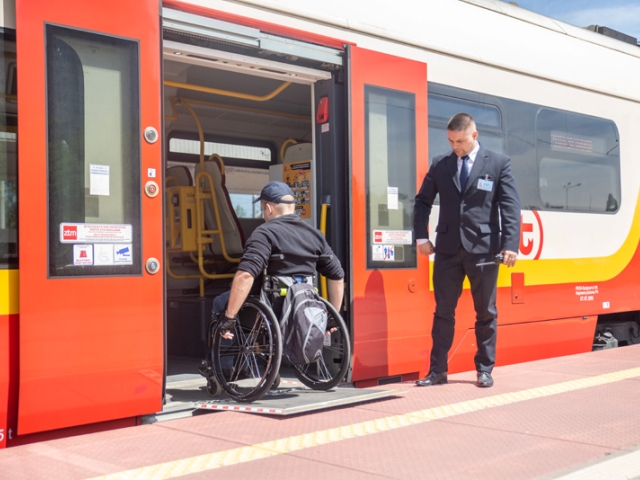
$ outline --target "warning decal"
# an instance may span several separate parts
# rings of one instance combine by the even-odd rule
[[[394,245],[373,245],[372,250],[372,261],[395,261],[395,250]]]
[[[85,245],[77,244],[73,246],[73,253],[74,265],[93,265],[93,245]]]

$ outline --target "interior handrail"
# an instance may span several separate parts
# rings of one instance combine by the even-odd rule
[[[298,120],[311,120],[311,115],[302,115],[271,110],[237,106],[195,99],[180,97],[170,97],[170,104],[172,115],[165,115],[165,120],[170,121],[177,121],[179,117],[176,107],[176,104],[183,100],[192,105],[200,105],[209,107],[220,108],[236,111],[267,115],[297,119]]]
[[[176,82],[168,80],[164,80],[163,84],[166,86],[201,92],[230,97],[237,98],[259,102],[264,102],[272,99],[282,92],[284,90],[291,85],[292,82],[284,82],[278,87],[270,93],[262,96],[232,91],[201,86],[180,82]]]
[[[326,237],[327,212],[330,205],[329,203],[324,203],[321,205],[320,228],[321,233]],[[323,298],[328,301],[327,280],[324,275],[320,275],[320,293]]]
[[[197,114],[188,102],[183,99],[177,99],[172,105],[176,106],[179,102],[189,112],[195,121],[200,142],[199,160],[200,170],[196,175],[194,182],[195,190],[195,203],[197,259],[197,264],[201,275],[175,275],[170,268],[169,256],[171,252],[167,249],[167,272],[173,278],[198,278],[200,282],[200,296],[204,296],[204,278],[211,279],[232,278],[235,274],[219,274],[207,272],[205,268],[204,246],[211,243],[213,234],[219,236],[222,254],[225,260],[231,263],[240,263],[240,257],[231,257],[227,251],[220,218],[219,207],[212,177],[205,169],[204,136],[202,125]],[[218,228],[214,230],[205,229],[204,208],[204,201],[209,198],[211,199]],[[221,174],[224,174],[224,160],[217,154],[212,154],[209,159],[218,158],[221,166]],[[207,192],[203,186],[206,182],[209,186]]]
[[[280,151],[280,155],[281,161],[284,165],[284,159],[286,148],[290,145],[294,145],[298,143],[295,139],[290,138],[286,140],[285,140],[282,145]]]

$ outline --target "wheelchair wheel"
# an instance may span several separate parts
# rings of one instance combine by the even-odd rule
[[[280,385],[281,381],[281,377],[279,373],[278,373],[275,378],[273,383],[270,389],[273,390],[278,389],[278,388]]]
[[[212,377],[207,380],[207,384],[206,388],[208,393],[210,396],[214,396],[218,395],[221,391],[220,385],[218,383],[216,379]]]
[[[293,365],[294,375],[305,385],[316,390],[328,390],[339,384],[344,378],[349,367],[351,355],[349,332],[343,319],[330,303],[323,299],[328,311],[328,328],[335,328],[336,331],[326,334],[322,358],[313,363],[302,365]]]
[[[259,399],[270,389],[279,372],[282,352],[282,345],[279,325],[271,309],[265,304],[257,299],[248,298],[239,312],[239,321],[234,330],[234,340],[223,339],[217,325],[213,332],[212,361],[214,374],[221,387],[235,400],[239,402],[251,402]]]

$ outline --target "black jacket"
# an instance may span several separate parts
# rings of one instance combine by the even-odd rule
[[[518,252],[520,233],[520,201],[514,178],[510,166],[510,160],[507,156],[490,151],[481,146],[469,175],[465,191],[461,193],[457,170],[457,156],[453,153],[437,158],[429,170],[415,199],[414,218],[414,231],[416,239],[428,238],[429,217],[436,194],[440,195],[440,209],[438,223],[435,230],[437,237],[435,248],[436,253],[453,254],[462,246],[466,251],[476,254],[494,254],[504,250]],[[480,188],[479,180],[483,181],[485,190]]]
[[[296,214],[289,214],[280,216],[259,226],[252,234],[246,243],[245,250],[240,263],[238,269],[252,274],[255,278],[262,274],[264,268],[268,265],[268,274],[273,275],[289,276],[294,274],[309,275],[315,275],[316,269],[329,279],[340,280],[345,276],[339,261],[334,255],[332,259],[319,257],[323,255],[333,255],[332,251],[321,232],[302,221]],[[283,254],[283,260],[269,261],[271,254]]]

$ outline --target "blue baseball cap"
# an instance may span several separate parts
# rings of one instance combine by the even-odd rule
[[[268,202],[288,204],[296,204],[295,200],[280,200],[285,196],[289,195],[293,197],[295,196],[289,186],[285,183],[277,181],[272,181],[265,185],[259,197],[252,202],[255,203],[260,200],[264,200]]]

